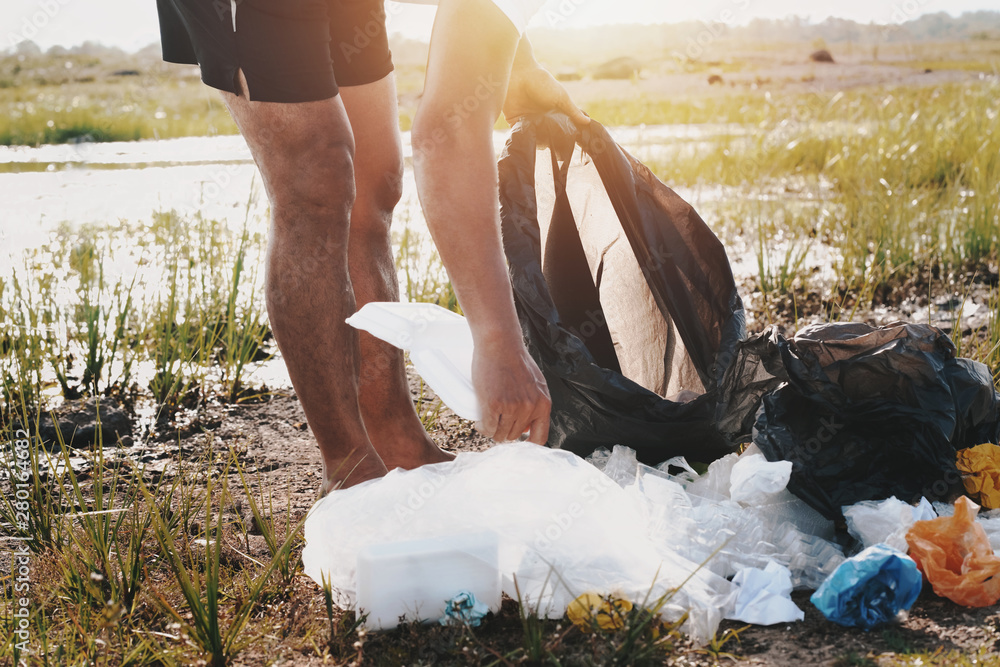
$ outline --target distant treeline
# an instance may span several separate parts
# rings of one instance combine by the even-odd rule
[[[116,59],[131,55],[143,57],[160,56],[160,43],[153,43],[131,54],[118,47],[108,46],[92,41],[86,41],[78,45],[67,47],[59,45],[52,46],[47,50],[43,50],[34,42],[30,40],[22,40],[10,49],[0,51],[0,55],[12,53],[32,57],[45,55],[50,56],[82,56],[103,59]]]
[[[707,15],[704,20],[658,25],[617,25],[586,28],[569,31],[575,39],[586,42],[587,33],[601,36],[601,41],[622,39],[632,41],[638,38],[640,44],[646,41],[683,43],[689,36],[706,28],[717,37],[725,36],[736,40],[794,42],[821,39],[829,43],[850,42],[898,42],[936,40],[1000,39],[1000,11],[983,11],[967,12],[957,17],[941,12],[910,18],[918,8],[931,0],[902,0],[885,11],[885,16],[869,24],[832,17],[814,24],[804,17],[795,16],[779,19],[746,18],[741,7],[747,7],[745,0],[733,0],[729,8],[724,5],[713,15]],[[568,37],[566,30],[559,30],[568,19],[557,12],[546,11],[545,16],[550,27],[536,29],[529,32],[558,40],[560,33]]]
[[[665,48],[681,51],[692,43],[722,40],[740,42],[811,42],[871,44],[941,40],[951,41],[1000,39],[1000,11],[985,11],[966,12],[957,17],[941,12],[910,18],[931,0],[900,0],[886,9],[884,16],[869,24],[832,17],[814,24],[804,17],[793,16],[782,19],[747,19],[748,0],[733,0],[729,6],[723,4],[704,20],[660,25],[615,25],[565,30],[580,0],[565,0],[566,10],[555,9],[543,11],[542,20],[549,26],[529,29],[533,40],[559,50],[590,51],[611,52],[642,53],[649,49],[660,52]],[[129,55],[120,49],[90,42],[71,47],[53,46],[45,52],[28,39],[7,51],[31,56],[50,55],[82,55],[107,59]],[[390,41],[397,64],[424,64],[427,44],[395,34]],[[159,58],[159,43],[153,43],[133,54],[141,58]]]
[[[848,20],[831,17],[820,23],[810,23],[798,17],[781,20],[754,19],[744,28],[734,28],[731,33],[735,36],[744,36],[754,39],[772,39],[786,41],[797,39],[821,39],[831,43],[852,41],[856,42],[885,41],[889,42],[939,40],[990,39],[1000,39],[1000,12],[994,11],[967,12],[957,17],[941,12],[925,15],[908,20],[907,8],[924,4],[930,0],[910,0],[910,2],[901,2],[888,9],[884,18],[873,24],[863,24]]]
[[[698,59],[706,51],[722,44],[739,45],[805,43],[814,45],[851,43],[876,47],[880,44],[912,42],[984,40],[1000,40],[1000,11],[967,12],[957,17],[941,12],[910,18],[930,0],[899,0],[887,9],[884,16],[869,24],[831,17],[817,24],[797,15],[782,19],[747,19],[748,0],[732,0],[701,21],[656,25],[617,25],[567,30],[561,29],[569,20],[558,12],[545,12],[544,17],[550,26],[529,30],[533,42],[549,63],[578,64],[582,59],[598,62],[614,54],[638,54]],[[566,0],[568,7],[579,0]]]

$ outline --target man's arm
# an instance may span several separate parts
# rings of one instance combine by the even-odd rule
[[[484,414],[477,427],[486,435],[500,441],[516,439],[527,430],[531,441],[542,445],[547,441],[551,403],[544,378],[526,350],[517,318],[500,236],[497,168],[491,133],[505,99],[519,40],[518,31],[490,0],[441,0],[432,37],[425,90],[412,131],[415,173],[420,199],[431,233],[471,327],[475,345],[473,380]]]

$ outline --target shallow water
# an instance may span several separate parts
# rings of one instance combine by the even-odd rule
[[[259,174],[241,136],[216,136],[128,142],[69,144],[36,147],[0,147],[0,187],[6,202],[0,224],[0,277],[19,263],[23,251],[43,245],[57,227],[75,228],[88,223],[113,224],[120,220],[143,224],[152,220],[154,212],[175,210],[181,218],[217,220],[236,232],[248,221],[251,231],[265,231],[268,209]],[[693,150],[720,140],[749,135],[755,128],[736,124],[699,124],[622,127],[609,129],[614,138],[642,162],[668,158],[678,151]],[[408,229],[416,236],[416,250],[431,253],[432,248],[417,196],[412,170],[412,150],[410,132],[402,134],[405,169],[403,198],[396,210],[395,230]],[[751,236],[717,228],[726,243],[737,283],[748,284],[759,274],[758,251]],[[747,192],[728,186],[706,185],[693,188],[675,188],[681,196],[693,204],[713,227],[719,224],[716,206],[746,198]],[[813,206],[824,193],[808,192],[782,181],[751,195],[762,202],[773,201],[788,209]],[[830,249],[815,243],[808,251],[806,264],[831,273]],[[787,244],[776,238],[769,240],[768,259],[779,262]],[[507,132],[494,132],[494,149],[499,153],[507,138]],[[135,267],[109,267],[125,274]],[[838,127],[823,131],[845,131]]]
[[[174,210],[183,215],[201,214],[204,218],[221,220],[238,229],[247,217],[263,224],[267,213],[267,202],[248,148],[240,136],[218,136],[112,143],[51,145],[38,147],[0,147],[0,192],[4,193],[5,204],[0,229],[0,244],[8,258],[45,242],[48,232],[64,221],[72,226],[121,220],[140,221],[149,219],[153,212]],[[678,142],[704,141],[745,132],[742,127],[717,124],[618,128],[613,130],[614,137],[642,161]],[[404,196],[397,213],[419,229],[423,226],[410,165],[412,151],[409,132],[402,134],[407,167],[404,182]],[[494,143],[498,153],[506,139],[506,132],[495,132]],[[696,197],[720,197],[722,193],[703,188]]]

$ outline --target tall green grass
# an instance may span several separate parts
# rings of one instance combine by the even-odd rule
[[[220,667],[227,664],[255,638],[247,629],[263,593],[270,583],[270,575],[288,562],[304,519],[292,530],[280,546],[275,545],[271,561],[258,576],[224,577],[222,562],[226,505],[230,498],[226,475],[235,457],[231,456],[221,472],[221,488],[217,489],[215,480],[210,474],[205,481],[203,502],[197,504],[204,507],[204,537],[201,541],[201,548],[193,547],[187,539],[186,531],[182,531],[183,543],[176,540],[177,527],[187,525],[188,516],[173,524],[163,517],[156,504],[158,499],[147,487],[142,488],[152,521],[152,531],[163,555],[176,579],[183,597],[184,607],[178,607],[162,595],[158,595],[161,606],[185,630],[185,634],[207,658],[208,664]],[[234,600],[231,612],[225,619],[222,610],[224,598]],[[253,493],[247,488],[247,498],[253,501]]]
[[[746,233],[756,219],[760,285],[765,290],[788,290],[796,275],[801,276],[799,257],[818,240],[833,250],[834,285],[844,292],[854,291],[874,277],[877,288],[898,286],[933,265],[953,274],[985,267],[997,259],[1000,228],[1000,109],[997,105],[1000,83],[986,81],[973,84],[815,95],[756,107],[753,116],[756,126],[751,133],[683,147],[650,162],[651,169],[670,184],[724,184],[741,194],[718,207],[724,212],[714,220],[724,235]],[[784,248],[776,253],[772,245],[777,233]],[[776,224],[761,220],[761,215],[772,217]]]
[[[75,80],[67,76],[51,82],[43,78],[19,76],[6,87],[0,100],[0,145],[29,145],[87,142],[125,141],[237,133],[237,129],[217,92],[194,79],[181,78],[181,72],[158,65],[138,77],[101,77],[101,81]],[[30,71],[32,65],[27,63],[24,72]]]
[[[113,396],[129,401],[146,392],[167,408],[212,397],[235,401],[256,392],[251,374],[258,363],[269,358],[269,330],[263,304],[260,268],[264,249],[263,236],[249,230],[233,231],[216,221],[182,218],[173,213],[159,213],[147,224],[89,225],[75,231],[63,226],[46,244],[30,253],[0,281],[0,373],[2,405],[8,409],[21,403],[46,406],[52,398],[72,399],[83,396]]]
[[[48,453],[32,433],[29,446],[31,484],[28,503],[29,524],[21,528],[18,515],[21,510],[8,487],[0,497],[0,519],[6,536],[26,539],[31,551],[31,583],[29,592],[15,592],[12,586],[0,586],[0,636],[9,637],[18,620],[6,615],[16,597],[30,596],[31,654],[22,654],[11,641],[0,644],[0,661],[22,660],[29,665],[180,665],[201,658],[216,666],[227,664],[268,628],[257,621],[267,606],[276,610],[297,593],[291,589],[300,567],[301,522],[283,521],[284,530],[268,532],[273,543],[272,556],[263,562],[247,557],[234,566],[232,542],[247,539],[248,528],[232,516],[228,476],[236,454],[218,457],[211,450],[180,468],[174,478],[152,477],[111,444],[98,442],[94,452],[84,454],[93,466],[87,474],[78,473],[70,463],[70,449],[59,442],[59,452]],[[5,455],[0,462],[0,479],[10,479],[11,463]],[[251,503],[257,492],[247,484],[243,489]],[[12,430],[1,432],[5,443],[12,441]],[[22,423],[31,423],[30,415],[20,414]],[[261,524],[272,526],[270,512]],[[206,469],[218,470],[212,475],[201,474]]]
[[[253,373],[274,351],[263,298],[264,235],[253,230],[249,217],[238,230],[217,221],[159,211],[148,222],[87,225],[74,229],[62,225],[43,246],[30,251],[0,281],[0,416],[22,402],[45,409],[61,400],[100,395],[130,402],[148,395],[165,413],[211,400],[236,402],[259,395],[263,390]],[[405,300],[433,302],[458,311],[457,298],[428,237],[420,234],[404,219],[394,237]],[[429,423],[435,421],[441,404],[423,401],[421,411]]]

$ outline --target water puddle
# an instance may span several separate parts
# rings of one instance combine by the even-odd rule
[[[0,147],[0,191],[5,192],[5,205],[0,224],[0,244],[10,256],[44,243],[48,232],[64,221],[72,226],[121,220],[143,221],[155,211],[175,210],[184,217],[200,213],[203,217],[227,222],[234,230],[243,224],[249,208],[251,220],[265,221],[267,205],[260,188],[251,186],[260,179],[244,140],[237,135],[128,142],[67,144],[36,147]],[[706,142],[714,138],[745,135],[748,129],[738,125],[679,125],[613,128],[612,136],[642,161],[671,152],[691,142]],[[405,193],[398,211],[417,228],[422,220],[412,177],[410,132],[403,133],[403,147],[406,164]],[[696,201],[724,197],[724,189],[700,187],[697,192],[681,192]],[[498,153],[506,141],[506,132],[495,132],[494,146]]]

